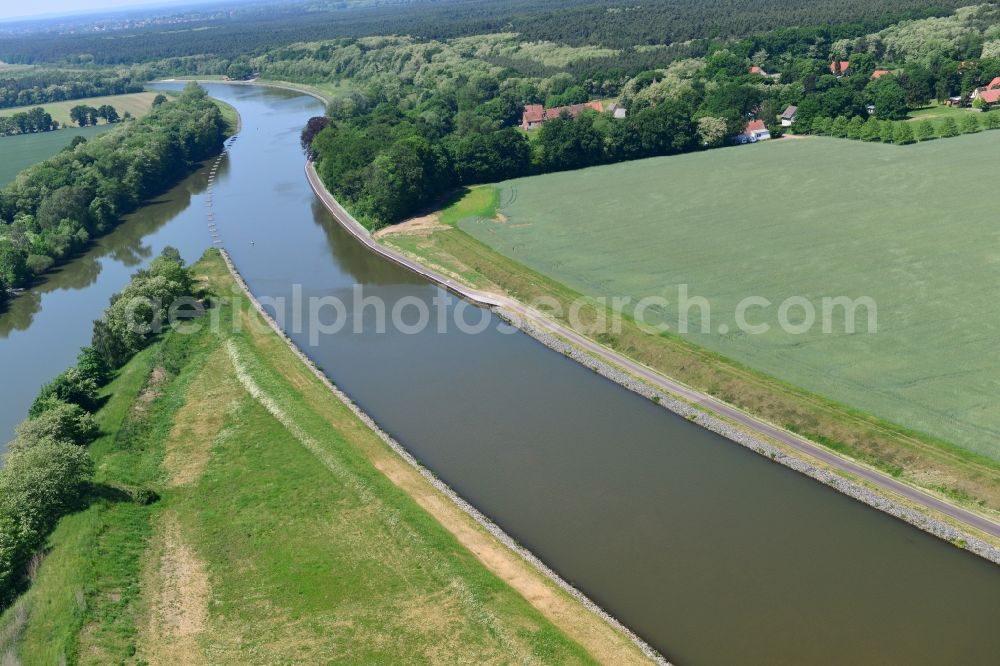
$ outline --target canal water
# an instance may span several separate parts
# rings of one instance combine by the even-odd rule
[[[311,346],[307,333],[291,334],[333,380],[430,469],[562,575],[678,664],[993,664],[1000,653],[1000,569],[712,434],[596,375],[524,335],[503,333],[489,313],[468,307],[468,324],[488,316],[490,326],[482,333],[438,332],[435,325],[415,334],[380,327],[370,307],[341,331]],[[221,238],[252,289],[259,297],[336,296],[350,305],[357,289],[388,304],[448,298],[441,290],[368,252],[338,227],[315,198],[304,177],[298,134],[308,117],[322,113],[322,104],[308,96],[281,90],[211,84],[210,93],[238,107],[244,126],[213,186],[213,210]],[[167,243],[193,258],[211,243],[206,227],[205,174],[200,172],[128,222],[84,259],[81,278],[44,286],[19,316],[16,309],[0,320],[3,397],[21,398],[21,408],[0,413],[5,432],[20,418],[40,384],[72,361],[76,348],[89,337],[89,324],[132,271]]]

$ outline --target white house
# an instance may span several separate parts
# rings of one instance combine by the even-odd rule
[[[780,122],[783,127],[790,127],[794,123],[797,112],[797,106],[793,105],[789,105],[780,116]]]
[[[749,143],[754,143],[760,141],[771,139],[770,133],[763,120],[759,119],[749,121],[742,134],[737,137],[738,142],[742,144]]]

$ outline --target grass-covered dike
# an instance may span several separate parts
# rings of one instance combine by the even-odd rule
[[[95,487],[132,490],[90,497],[58,522],[33,573],[31,584],[0,618],[2,648],[25,663],[313,663],[512,662],[573,663],[641,661],[639,649],[503,547],[403,461],[311,372],[278,335],[258,321],[248,299],[217,302],[198,323],[218,322],[189,335],[173,331],[150,341],[100,390],[94,419],[100,435],[86,448],[93,461]],[[234,294],[233,281],[219,253],[211,252],[192,268],[198,298]],[[525,600],[526,591],[545,614]]]

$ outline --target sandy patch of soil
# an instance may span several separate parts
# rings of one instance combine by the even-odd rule
[[[428,235],[434,231],[451,229],[448,225],[440,223],[438,213],[433,213],[428,215],[411,218],[395,225],[391,225],[376,231],[373,237],[377,239],[392,235],[416,235],[421,236]]]
[[[201,475],[209,462],[212,444],[222,429],[228,405],[232,399],[232,387],[227,374],[228,367],[220,351],[212,355],[187,392],[184,405],[179,409],[174,418],[174,425],[167,440],[163,465],[168,477],[167,486],[176,487],[195,482]]]
[[[208,603],[210,591],[207,573],[204,564],[193,550],[185,543],[176,514],[169,510],[163,514],[157,535],[159,558],[154,564],[149,588],[150,602],[147,628],[146,655],[149,664],[182,664],[189,665],[206,663],[197,639],[207,627]]]

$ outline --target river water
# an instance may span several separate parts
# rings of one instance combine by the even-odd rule
[[[529,549],[677,664],[993,664],[1000,653],[1000,568],[845,497],[696,426],[598,376],[522,334],[502,333],[489,313],[468,307],[466,322],[488,316],[490,326],[479,335],[430,327],[412,335],[390,327],[380,333],[372,308],[314,347],[305,333],[291,333],[326,373],[422,462]],[[335,224],[313,195],[304,176],[298,133],[308,117],[323,113],[320,102],[289,91],[210,84],[210,93],[238,107],[244,126],[213,186],[213,210],[223,242],[255,294],[261,297],[336,296],[350,305],[357,285],[389,304],[446,297],[441,290],[369,253]],[[0,431],[9,435],[41,383],[70,364],[111,293],[125,285],[128,274],[169,243],[191,260],[211,243],[206,226],[206,174],[200,171],[101,241],[91,253],[18,302],[0,321],[0,392]]]

